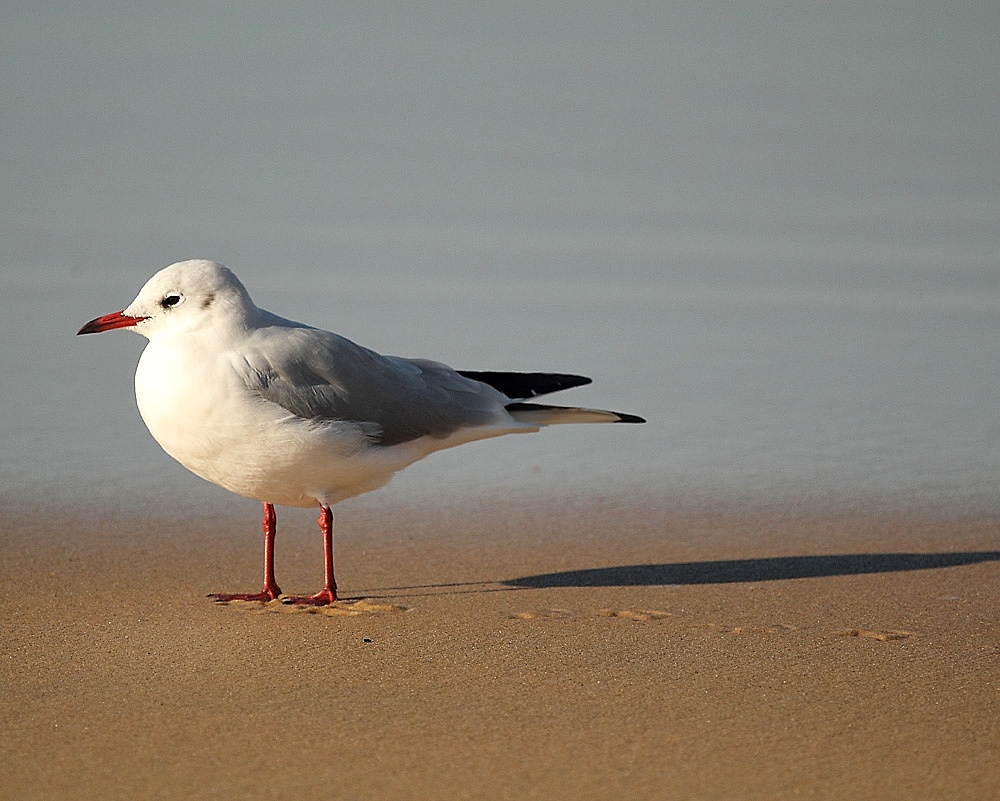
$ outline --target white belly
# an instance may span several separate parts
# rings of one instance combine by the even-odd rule
[[[533,426],[501,418],[493,425],[460,429],[447,438],[424,437],[386,448],[370,442],[356,423],[345,421],[315,421],[302,419],[251,391],[239,370],[244,366],[231,352],[204,352],[190,346],[172,347],[168,341],[148,344],[138,364],[135,380],[138,409],[151,434],[167,453],[198,476],[247,498],[288,506],[328,505],[383,486],[397,471],[435,451],[482,438],[538,430]]]
[[[246,497],[283,505],[306,506],[335,502],[384,485],[394,473],[423,454],[409,454],[407,449],[371,447],[354,424],[331,422],[319,424],[297,418],[285,410],[252,394],[238,373],[223,357],[192,358],[190,352],[150,344],[144,351],[136,372],[136,395],[139,412],[153,437],[169,455],[200,477]]]

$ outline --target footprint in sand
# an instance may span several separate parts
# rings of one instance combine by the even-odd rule
[[[324,606],[317,606],[286,604],[279,598],[266,603],[255,601],[231,601],[221,604],[245,611],[259,613],[306,614],[335,617],[354,617],[364,615],[404,612],[409,611],[407,607],[389,604],[381,604],[363,600],[351,602],[339,602]]]
[[[622,618],[637,621],[658,620],[673,616],[668,612],[656,610],[634,609],[600,609],[597,614],[599,617],[614,618]],[[527,620],[550,619],[563,619],[573,617],[574,613],[570,610],[555,608],[553,609],[531,610],[521,611],[508,615],[508,619]]]
[[[913,632],[902,630],[878,630],[856,629],[850,629],[841,632],[841,636],[847,636],[854,637],[875,639],[879,641],[892,641],[905,639],[913,635]]]
[[[634,609],[608,609],[600,609],[598,613],[599,617],[618,618],[622,618],[635,621],[648,621],[665,619],[673,616],[672,613],[658,610]]]
[[[552,619],[567,618],[572,616],[571,610],[563,609],[548,609],[544,610],[533,610],[514,613],[508,616],[511,619],[529,620],[542,619]]]

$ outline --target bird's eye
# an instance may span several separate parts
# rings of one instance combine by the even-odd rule
[[[171,308],[181,303],[183,299],[183,296],[176,294],[171,294],[162,298],[160,302],[160,306],[165,309]]]

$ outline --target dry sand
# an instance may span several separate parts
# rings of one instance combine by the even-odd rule
[[[821,511],[732,503],[720,507],[602,499],[403,508],[386,496],[338,512],[338,578],[347,601],[329,615],[273,604],[215,604],[205,593],[257,589],[260,546],[252,503],[234,520],[141,518],[134,510],[75,516],[60,510],[25,510],[1,532],[3,601],[0,797],[14,799],[723,799],[988,799],[1000,796],[1000,619],[1000,515],[845,506]],[[318,536],[309,517],[279,510],[278,579],[289,593],[315,590],[321,568]]]

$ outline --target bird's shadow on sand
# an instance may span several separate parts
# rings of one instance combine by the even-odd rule
[[[411,595],[467,593],[559,588],[636,587],[746,583],[875,574],[956,567],[1000,560],[1000,550],[938,553],[882,553],[793,556],[627,565],[581,569],[524,576],[494,581],[461,582],[381,588],[372,592]]]
[[[885,573],[953,567],[1000,560],[1000,551],[977,551],[922,554],[916,553],[890,553],[796,556],[634,565],[583,569],[519,577],[499,582],[510,587],[540,589],[544,588],[656,586],[740,583]]]

